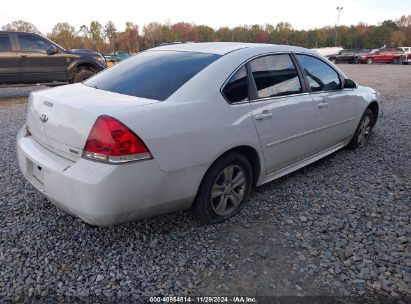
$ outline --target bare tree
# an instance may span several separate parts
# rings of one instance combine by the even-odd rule
[[[103,34],[103,29],[101,24],[97,21],[92,21],[90,25],[90,37],[94,46],[95,49],[99,52],[101,52],[103,48],[104,43]]]
[[[11,31],[30,32],[40,34],[42,34],[41,33],[34,24],[31,23],[23,20],[16,20],[2,27],[3,30],[7,31]]]
[[[111,51],[114,51],[115,45],[115,41],[117,37],[117,30],[113,22],[112,21],[108,21],[105,26],[104,31],[105,36],[108,40],[110,44]]]

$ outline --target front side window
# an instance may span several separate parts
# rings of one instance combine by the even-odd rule
[[[112,92],[138,97],[163,101],[170,96],[199,72],[216,60],[221,57],[220,55],[204,53],[171,51],[146,51],[121,62],[89,79],[84,84],[95,88]]]
[[[258,58],[250,62],[250,67],[256,86],[258,98],[263,98],[283,96],[293,94],[301,93],[302,90],[299,78],[295,67],[289,55],[285,54],[278,55],[269,55]]]
[[[231,103],[235,103],[244,101],[248,100],[248,89],[247,74],[247,70],[245,66],[241,67],[229,80],[223,89],[223,93],[227,100]]]
[[[330,91],[334,90],[341,89],[341,81],[339,77],[337,72],[328,65],[322,61],[314,57],[306,55],[297,55],[299,61],[304,71],[309,83],[312,92],[326,91]]]
[[[46,52],[51,46],[50,42],[40,37],[32,35],[26,35],[22,34],[24,35],[18,35],[21,51],[30,52],[37,52],[46,53]]]
[[[2,34],[0,36],[0,52],[7,52],[11,51],[11,45],[10,40],[8,35]]]

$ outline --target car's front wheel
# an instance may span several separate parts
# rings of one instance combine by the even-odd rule
[[[372,58],[368,58],[366,62],[368,63],[366,64],[373,64],[374,63],[374,59]]]
[[[75,74],[73,78],[73,83],[76,83],[81,82],[89,78],[95,74],[94,72],[88,69],[79,69]]]
[[[193,204],[192,211],[201,223],[215,223],[223,221],[238,213],[241,207],[246,200],[252,185],[252,168],[247,158],[243,155],[239,153],[234,152],[226,155],[216,161],[209,169],[205,175],[200,186],[195,200]]]
[[[365,146],[371,134],[372,129],[374,125],[374,117],[373,112],[369,109],[367,109],[364,113],[356,130],[349,144],[348,143],[348,148],[353,149],[360,148]]]

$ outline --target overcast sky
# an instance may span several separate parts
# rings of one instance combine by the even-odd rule
[[[344,6],[340,18],[340,24],[351,25],[360,22],[375,24],[387,19],[396,19],[403,15],[411,14],[411,0],[293,0],[287,1],[264,0],[238,1],[222,0],[167,0],[119,0],[115,1],[93,0],[36,0],[7,0],[1,4],[0,17],[0,27],[14,20],[20,19],[32,22],[44,35],[51,31],[53,26],[59,22],[68,22],[78,29],[81,24],[89,25],[91,20],[96,20],[104,25],[108,20],[112,20],[118,29],[122,30],[126,21],[131,21],[141,26],[152,21],[164,22],[168,20],[173,23],[179,21],[192,22],[198,25],[203,24],[216,28],[223,26],[233,27],[238,25],[251,24],[263,24],[268,23],[275,24],[281,21],[289,22],[297,29],[307,29],[336,24],[337,15],[336,6]]]

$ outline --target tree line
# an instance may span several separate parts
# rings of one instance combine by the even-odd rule
[[[212,41],[251,42],[295,45],[310,48],[330,47],[335,45],[347,48],[378,48],[385,45],[398,46],[411,46],[411,15],[402,16],[396,20],[386,20],[377,25],[369,25],[364,23],[348,26],[325,26],[320,28],[305,30],[295,30],[290,23],[280,22],[275,25],[270,24],[260,25],[250,25],[238,26],[233,28],[221,27],[216,30],[209,26],[182,22],[172,24],[168,22],[164,23],[154,22],[145,25],[141,28],[133,22],[126,22],[123,30],[118,30],[112,21],[108,21],[105,25],[93,20],[89,25],[82,25],[78,29],[66,22],[56,23],[51,32],[46,34],[49,39],[68,49],[77,48],[93,49],[102,53],[107,53],[117,50],[121,50],[134,53],[166,43],[177,42],[208,42]],[[40,33],[34,24],[21,20],[17,20],[3,26],[2,30],[17,31],[23,31]],[[338,30],[337,41],[334,40]]]

